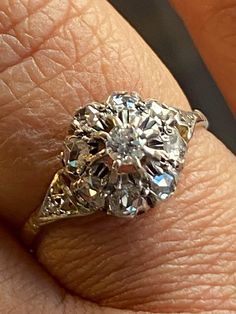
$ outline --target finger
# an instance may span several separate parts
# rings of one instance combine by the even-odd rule
[[[18,6],[9,6],[8,0],[0,2],[2,32],[1,36],[2,58],[0,58],[0,102],[1,106],[0,125],[1,153],[0,153],[1,167],[0,171],[1,185],[0,197],[2,206],[1,212],[3,217],[15,223],[22,224],[32,210],[38,206],[55,170],[59,167],[59,162],[56,157],[62,148],[62,140],[66,134],[71,115],[78,106],[92,100],[104,100],[112,90],[133,89],[143,91],[143,96],[155,96],[161,100],[187,108],[187,101],[173,78],[161,63],[144,43],[117,15],[113,16],[113,12],[105,2],[88,1],[46,0],[37,1],[37,6],[32,2],[21,0]],[[103,10],[112,16],[101,14]]]
[[[235,114],[236,112],[236,93],[235,89],[236,81],[236,36],[236,21],[235,16],[236,4],[236,0],[228,0],[224,1],[218,0],[213,1],[209,0],[204,1],[200,0],[191,1],[183,0],[171,0],[177,11],[183,19],[195,43],[213,76],[231,107]]]
[[[15,313],[19,314],[24,313],[58,313],[88,313],[94,311],[93,313],[100,313],[98,308],[94,305],[88,302],[83,302],[78,299],[74,299],[65,293],[65,291],[57,286],[55,282],[33,261],[30,255],[23,251],[23,248],[19,247],[14,240],[4,231],[0,228],[0,246],[1,244],[0,256],[0,313]]]
[[[176,196],[157,209],[151,211],[146,215],[131,222],[97,216],[50,225],[43,236],[38,252],[38,258],[47,268],[64,286],[87,299],[116,307],[165,312],[217,310],[235,310],[232,300],[235,292],[234,279],[229,275],[234,271],[235,261],[231,243],[234,238],[235,210],[234,206],[235,162],[234,157],[209,133],[199,130],[192,141],[185,169]],[[173,105],[187,108],[187,101],[176,83],[167,70],[126,23],[103,1],[96,2],[66,1],[66,19],[62,18],[56,30],[36,51],[32,50],[33,56],[5,70],[2,74],[5,85],[5,114],[1,127],[7,140],[3,143],[1,151],[4,169],[2,178],[12,183],[3,188],[2,198],[9,211],[2,210],[2,215],[12,221],[20,223],[34,207],[39,205],[48,184],[57,166],[54,162],[55,156],[61,147],[61,141],[65,134],[71,114],[78,105],[92,99],[103,100],[111,90],[139,90],[144,97],[152,96]],[[25,29],[21,41],[27,41],[31,37]],[[17,101],[13,99],[8,104],[8,97],[17,97]],[[15,88],[20,85],[20,91]],[[47,13],[55,11],[50,9]]]
[[[157,208],[153,209],[143,216],[131,221],[123,221],[114,217],[94,216],[72,220],[48,226],[43,232],[40,245],[38,249],[38,258],[62,284],[64,286],[86,299],[108,306],[129,309],[163,313],[216,311],[224,313],[228,311],[236,311],[234,299],[236,291],[234,274],[236,270],[235,244],[236,240],[235,230],[236,220],[235,196],[236,172],[235,160],[225,148],[211,136],[204,132],[193,139],[184,170],[175,196]]]
[[[15,241],[6,231],[0,228],[0,307],[0,313],[14,313],[18,314],[33,313],[38,314],[43,313],[58,314],[62,313],[67,314],[69,313],[80,314],[94,313],[99,314],[122,314],[122,311],[104,307],[100,307],[88,301],[82,300],[77,297],[73,297],[55,283],[47,273],[40,267],[35,262],[29,254],[21,247]],[[127,312],[127,314],[132,314],[132,312]]]

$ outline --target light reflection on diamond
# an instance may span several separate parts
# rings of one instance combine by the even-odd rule
[[[171,175],[167,173],[161,173],[163,174],[156,175],[153,177],[153,181],[158,188],[157,191],[159,197],[163,200],[169,197],[169,195],[173,192],[174,188],[174,177]]]
[[[168,153],[170,158],[174,160],[183,157],[186,149],[186,146],[182,139],[179,135],[178,131],[174,129],[173,132],[173,134],[169,134],[168,139],[168,141],[164,141],[164,150]]]
[[[123,103],[123,95],[122,94],[118,94],[118,96],[116,93],[114,96],[113,94],[112,100],[118,105],[124,104]]]
[[[135,128],[131,126],[132,127],[125,127],[123,128],[119,127],[115,127],[110,133],[110,139],[106,142],[107,151],[111,158],[115,160],[117,159],[121,160],[122,164],[130,164],[135,163],[135,157],[140,159],[144,156],[143,145],[145,144],[146,140],[139,134]]]
[[[137,214],[138,210],[133,204],[133,193],[129,190],[131,189],[123,187],[125,188],[122,190],[117,190],[112,193],[111,198],[109,204],[109,212],[117,216],[134,216]]]
[[[70,178],[75,181],[70,188],[74,199],[92,213],[96,210],[104,209],[111,214],[122,217],[132,217],[154,206],[156,202],[161,201],[169,197],[175,189],[186,149],[186,145],[181,137],[177,126],[179,114],[177,110],[171,109],[153,100],[145,102],[140,99],[138,95],[120,92],[112,95],[105,104],[92,103],[77,112],[72,123],[73,140],[67,140],[64,156],[65,164],[68,170],[73,170],[73,175],[78,174],[78,178]],[[180,125],[184,124],[183,118]]]

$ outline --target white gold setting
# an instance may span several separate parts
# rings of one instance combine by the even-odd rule
[[[198,110],[188,112],[171,107],[152,99],[144,100],[135,92],[130,93],[124,92],[115,92],[103,103],[93,102],[78,110],[75,114],[71,123],[68,135],[65,140],[65,148],[62,154],[62,168],[56,173],[41,207],[30,218],[28,222],[35,231],[42,225],[63,218],[88,215],[98,211],[104,211],[109,214],[121,217],[133,217],[144,212],[170,197],[175,191],[183,165],[188,143],[192,136],[196,123],[207,128],[208,124],[206,117]]]
[[[105,210],[107,213],[122,217],[132,217],[144,212],[157,203],[170,197],[175,191],[184,160],[184,156],[187,149],[187,143],[191,138],[197,117],[194,112],[186,112],[169,107],[154,100],[142,100],[137,93],[116,92],[112,94],[104,104],[94,102],[77,111],[72,121],[69,134],[65,141],[65,149],[63,153],[63,161],[64,167],[59,176],[61,193],[58,193],[58,184],[53,183],[42,207],[45,216],[80,214],[82,215],[89,214],[99,210]]]

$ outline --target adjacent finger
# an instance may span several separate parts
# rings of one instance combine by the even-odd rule
[[[234,112],[236,114],[236,92],[235,88],[236,82],[236,22],[235,14],[236,10],[236,0],[230,0],[223,1],[219,0],[204,0],[206,1],[198,0],[193,1],[183,0],[171,0],[177,11],[183,19],[195,43],[213,76],[220,88],[223,94]]]

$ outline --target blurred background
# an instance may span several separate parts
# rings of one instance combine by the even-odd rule
[[[110,0],[110,2],[130,23],[139,33],[158,55],[172,73],[187,96],[190,102],[193,106],[202,110],[208,118],[210,123],[210,130],[220,139],[224,142],[227,147],[236,154],[236,122],[223,97],[201,59],[196,49],[181,20],[172,8],[167,0],[131,0],[127,1],[121,0]]]

